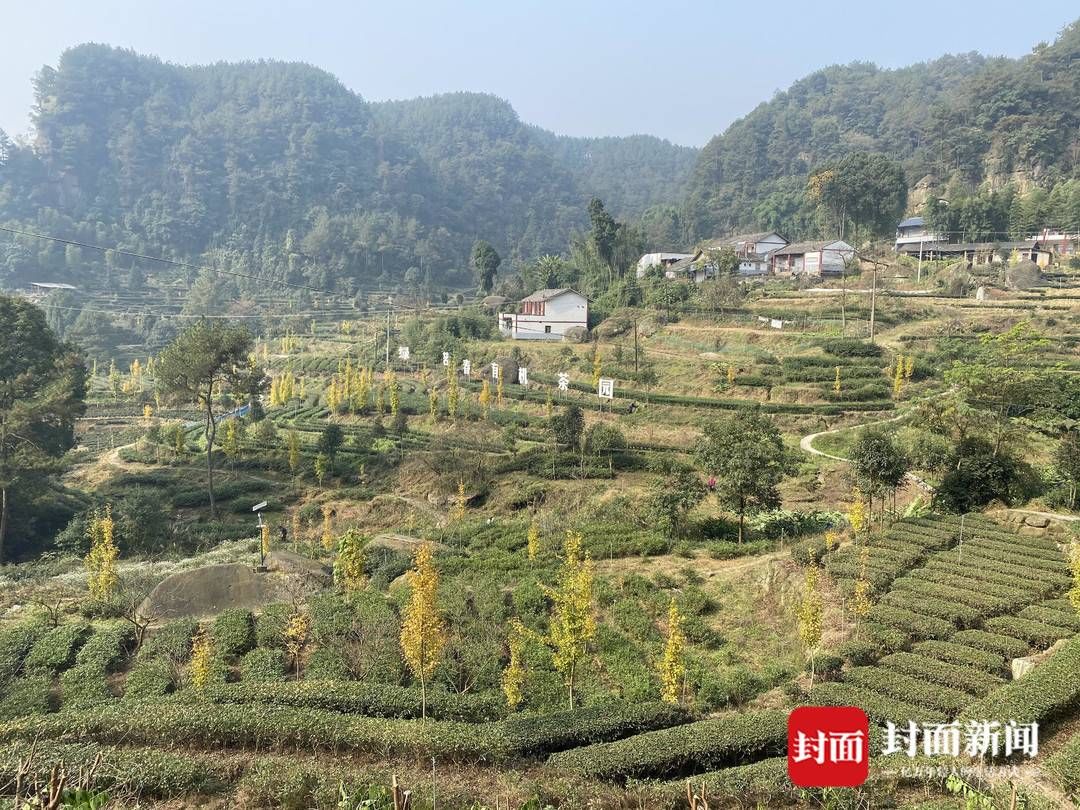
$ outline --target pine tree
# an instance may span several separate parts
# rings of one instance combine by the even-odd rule
[[[197,690],[201,691],[209,685],[212,676],[213,664],[213,648],[211,638],[203,626],[199,625],[192,640],[192,650],[189,673],[192,686]]]
[[[530,561],[535,561],[539,555],[541,538],[539,528],[535,520],[529,524],[527,534],[527,556]]]
[[[667,636],[663,656],[660,662],[661,699],[666,702],[678,704],[681,686],[685,671],[685,663],[683,659],[683,652],[686,640],[682,628],[682,620],[674,598],[669,602]]]
[[[798,628],[800,639],[811,658],[811,687],[814,679],[814,661],[816,649],[821,640],[824,608],[821,596],[819,592],[819,570],[814,564],[806,569],[805,590],[798,612]]]
[[[592,565],[588,555],[582,556],[582,540],[581,535],[568,531],[564,545],[564,558],[558,577],[557,588],[547,590],[553,605],[549,626],[549,642],[553,650],[553,661],[556,668],[563,676],[568,688],[570,709],[574,708],[575,684],[578,667],[585,658],[589,643],[595,635],[596,627],[592,612]]]
[[[413,675],[420,680],[422,699],[422,718],[426,719],[426,694],[427,684],[439,662],[446,639],[446,628],[437,604],[439,577],[434,561],[433,551],[430,544],[425,543],[418,548],[415,556],[413,569],[408,574],[410,597],[404,611],[400,638],[401,646],[406,663]]]
[[[515,618],[510,620],[508,637],[509,655],[509,661],[501,676],[501,684],[509,708],[514,709],[520,705],[524,696],[523,691],[526,677],[526,673],[523,659],[524,653],[524,648],[528,632],[520,620]]]
[[[114,539],[115,525],[111,510],[111,505],[106,505],[104,513],[94,512],[88,530],[91,541],[90,550],[84,561],[88,576],[88,587],[91,597],[98,600],[106,600],[115,594],[119,585],[119,579],[117,568],[118,549]]]

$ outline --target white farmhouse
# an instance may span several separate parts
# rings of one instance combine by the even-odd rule
[[[811,241],[792,244],[772,252],[771,257],[773,273],[777,275],[806,276],[841,275],[845,265],[855,254],[855,249],[849,244],[841,240],[829,240],[825,241]]]
[[[664,252],[645,253],[639,260],[636,267],[636,278],[643,279],[650,267],[657,267],[666,268],[681,260],[692,257],[692,254],[685,253]]]
[[[531,340],[560,340],[570,328],[579,327],[587,329],[588,317],[588,299],[570,288],[539,290],[521,300],[517,313],[502,313],[497,316],[501,334],[514,339]]]

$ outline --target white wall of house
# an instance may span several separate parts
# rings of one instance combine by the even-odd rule
[[[760,255],[764,255],[772,251],[784,247],[789,243],[777,233],[772,233],[756,242],[750,252],[752,252]]]
[[[588,318],[588,301],[584,296],[572,291],[568,291],[540,303],[541,312],[536,314],[510,313],[502,313],[497,316],[500,331],[503,335],[513,339],[528,340],[561,340],[568,330],[577,326],[587,328]]]

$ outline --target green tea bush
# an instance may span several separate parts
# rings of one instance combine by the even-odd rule
[[[125,661],[135,641],[135,633],[132,624],[116,622],[97,628],[77,654],[75,661],[77,667],[83,667],[99,669],[103,672],[113,672],[120,668]]]
[[[1025,641],[1020,640],[1013,636],[990,632],[983,630],[963,630],[953,635],[950,641],[956,643],[1002,655],[1006,658],[1024,657],[1028,652],[1031,646]]]
[[[1071,636],[1073,631],[1069,628],[1052,626],[1040,622],[1008,616],[1001,616],[990,619],[985,622],[986,629],[996,633],[1022,639],[1029,642],[1037,648],[1047,648],[1053,645],[1057,640]]]
[[[681,707],[659,702],[647,702],[636,704],[611,704],[592,706],[552,713],[515,715],[489,726],[497,731],[505,746],[519,755],[540,755],[572,749],[587,744],[618,740],[658,729],[667,729],[685,723],[689,718],[687,711]]]
[[[1080,648],[1080,636],[1074,636],[1063,647],[1021,679],[1007,683],[971,705],[964,711],[962,719],[1016,721],[1022,723],[1037,722],[1041,724],[1076,708],[1080,703]]]
[[[198,629],[198,621],[188,618],[172,620],[159,630],[149,635],[139,652],[139,658],[158,656],[180,663],[186,661],[190,655],[193,637]]]
[[[46,630],[45,626],[35,623],[24,623],[0,630],[0,690],[22,671],[25,659],[37,640]]]
[[[215,619],[211,628],[211,636],[214,650],[216,654],[227,658],[242,655],[252,649],[255,645],[255,627],[253,614],[249,610],[233,608],[222,611]]]
[[[1043,603],[1027,607],[1019,613],[1019,618],[1027,620],[1039,622],[1046,625],[1050,625],[1069,629],[1075,632],[1080,632],[1080,613],[1074,610],[1070,611],[1047,606]]]
[[[880,604],[903,609],[909,605],[916,608],[918,613],[936,618],[962,627],[974,625],[983,615],[976,609],[959,602],[948,601],[922,594],[917,601],[913,601],[910,594],[901,590],[892,590],[880,599]]]
[[[186,752],[175,753],[155,748],[113,747],[84,742],[64,743],[37,739],[34,749],[34,758],[29,762],[30,776],[45,784],[49,779],[54,767],[62,767],[72,774],[90,768],[99,757],[101,765],[95,771],[95,788],[117,794],[132,794],[164,799],[195,794],[209,795],[225,791],[225,767],[215,765],[213,757]],[[21,741],[0,747],[0,783],[13,783],[19,766],[26,767],[27,746]]]
[[[60,682],[63,708],[82,707],[90,706],[115,699],[108,686],[105,669],[97,664],[78,664],[61,675]]]
[[[80,621],[61,625],[45,632],[34,644],[25,660],[24,667],[26,671],[41,671],[54,674],[65,670],[74,663],[77,652],[90,635],[91,629],[89,625]]]
[[[838,357],[879,357],[883,352],[879,345],[854,338],[836,338],[822,341],[820,345],[825,353]]]
[[[1002,679],[979,669],[946,662],[913,653],[897,652],[884,657],[877,662],[880,667],[945,686],[949,686],[966,691],[975,696],[981,696],[1001,685]]]
[[[947,662],[973,667],[994,674],[1002,672],[1005,668],[1006,662],[1004,656],[996,653],[970,647],[952,642],[936,640],[917,643],[912,650],[916,653]]]
[[[304,679],[308,681],[348,681],[350,678],[349,665],[340,651],[329,646],[321,646],[316,648],[309,657],[303,672]]]
[[[886,625],[900,629],[917,639],[947,638],[957,629],[952,623],[941,619],[904,609],[881,604],[876,604],[869,610],[868,618]]]
[[[797,789],[792,786],[787,774],[787,757],[771,757],[748,765],[740,765],[709,772],[692,777],[691,786],[700,795],[707,795],[710,803],[722,802],[723,807],[763,807],[786,806],[797,800]],[[687,781],[679,779],[661,783],[649,789],[650,795],[655,796],[653,807],[682,807],[686,801]]]
[[[778,754],[784,750],[787,738],[787,712],[766,711],[741,714],[730,714],[677,727],[644,733],[615,742],[595,744],[552,755],[547,761],[550,766],[590,778],[621,780],[632,777],[664,778],[741,763],[748,759]]]
[[[971,696],[964,692],[901,673],[890,668],[876,667],[854,667],[844,674],[843,682],[864,688],[888,696],[897,700],[906,701],[952,716],[970,702]]]
[[[284,680],[286,662],[283,652],[277,649],[259,647],[250,651],[243,656],[240,666],[242,679],[246,682],[275,682]]]
[[[1045,769],[1067,794],[1075,797],[1080,795],[1080,732],[1073,735],[1067,743],[1047,761]]]
[[[172,691],[176,684],[176,677],[172,665],[163,657],[144,657],[140,656],[129,672],[125,684],[124,699],[141,699],[162,696]]]
[[[256,705],[276,705],[297,708],[306,708],[377,717],[402,718],[417,718],[421,716],[421,690],[396,685],[304,680],[279,683],[245,683],[209,687],[198,694],[197,699],[220,703]],[[427,698],[427,715],[434,719],[476,722],[498,718],[505,713],[502,701],[495,695],[462,695],[430,689]]]
[[[30,715],[44,714],[53,710],[51,691],[53,683],[52,675],[41,671],[35,671],[10,681],[0,695],[0,720]]]
[[[880,693],[844,682],[828,682],[815,685],[809,694],[809,702],[813,705],[836,706],[858,706],[864,710],[873,721],[880,722],[891,721],[900,724],[905,724],[910,720],[918,722],[939,722],[946,719],[945,714],[922,706],[916,706]]]
[[[257,647],[284,650],[286,642],[285,635],[293,610],[290,605],[283,603],[274,603],[264,607],[262,611],[256,620],[256,640]]]
[[[943,584],[906,575],[895,580],[892,585],[894,593],[904,593],[907,600],[916,600],[920,602],[924,598],[949,601],[970,607],[983,616],[991,615],[1009,610],[1010,605],[1008,601],[996,596],[978,591]]]

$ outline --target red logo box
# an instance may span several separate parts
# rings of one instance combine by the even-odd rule
[[[800,707],[790,713],[788,723],[788,775],[795,785],[808,788],[831,787],[855,787],[867,781],[869,767],[869,724],[867,714],[859,707]]]

